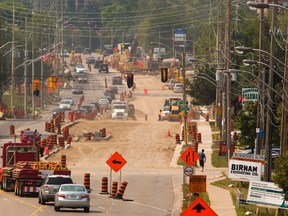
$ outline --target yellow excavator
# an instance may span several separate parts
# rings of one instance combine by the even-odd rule
[[[170,109],[170,113],[168,115],[168,121],[180,121],[181,119],[179,103],[182,100],[179,98],[170,98],[169,101]]]

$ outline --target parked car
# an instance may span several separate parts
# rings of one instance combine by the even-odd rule
[[[87,83],[88,82],[88,78],[86,74],[79,74],[77,78],[79,84],[80,83]]]
[[[69,100],[61,100],[59,103],[59,108],[61,108],[65,110],[71,110],[71,101]]]
[[[83,54],[87,54],[91,55],[91,49],[89,48],[84,48],[83,53]]]
[[[78,73],[86,68],[84,66],[82,63],[78,63],[75,65],[75,69],[76,73]]]
[[[73,96],[66,96],[61,99],[63,100],[69,100],[71,105],[74,105],[74,101],[72,97]]]
[[[90,113],[86,110],[88,109],[79,108],[81,109],[78,109],[72,112],[80,114],[81,117],[83,115],[86,114]]]
[[[94,64],[94,68],[97,69],[98,69],[100,65],[104,63],[103,60],[98,59],[96,60],[95,60]]]
[[[100,65],[98,71],[99,69],[99,73],[103,72],[108,73],[109,73],[109,69],[108,64],[102,64]]]
[[[56,108],[52,110],[52,117],[53,119],[57,117],[61,112],[65,112],[66,111],[62,108]]]
[[[86,59],[86,64],[94,64],[95,60],[96,59],[92,56],[87,56]]]
[[[83,88],[80,86],[76,86],[72,88],[72,94],[83,94]]]
[[[112,85],[122,85],[122,77],[119,75],[114,75],[112,78]]]
[[[59,189],[57,193],[54,196],[55,203],[54,204],[54,210],[59,212],[61,208],[74,208],[72,209],[79,208],[83,208],[85,212],[89,212],[90,208],[90,198],[89,196],[90,190],[87,190],[83,185],[79,184],[62,184]]]
[[[174,93],[183,93],[183,85],[181,84],[175,84],[174,88],[173,92],[174,90]]]
[[[62,184],[73,184],[73,182],[71,176],[65,175],[48,175],[44,180],[42,185],[40,186],[38,194],[39,201],[38,202],[45,206],[46,202],[53,201],[54,201],[55,195],[58,190]]]

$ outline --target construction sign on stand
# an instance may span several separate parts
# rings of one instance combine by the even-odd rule
[[[116,172],[118,172],[127,162],[117,151],[105,162]]]
[[[219,216],[200,198],[202,197],[197,197],[195,201],[183,212],[182,211],[181,216]]]
[[[199,158],[199,156],[197,152],[193,149],[190,147],[180,156],[183,161],[189,166],[191,166],[195,163],[196,163]]]

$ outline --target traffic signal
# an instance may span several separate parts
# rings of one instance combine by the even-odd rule
[[[134,80],[133,82],[134,76],[133,74],[128,74],[127,77],[127,84],[128,88],[131,88],[133,86]]]
[[[35,96],[39,96],[40,90],[40,80],[34,80],[33,87],[33,93]]]
[[[161,68],[161,81],[163,82],[167,82],[168,78],[168,68]]]
[[[48,77],[48,88],[55,88],[56,86],[57,77],[55,76],[50,76],[52,77]]]
[[[177,68],[174,72],[174,79],[177,80],[178,80],[179,76],[179,72]]]

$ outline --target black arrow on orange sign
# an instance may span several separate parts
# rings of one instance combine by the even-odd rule
[[[192,210],[196,210],[197,213],[201,213],[202,210],[207,210],[199,203],[193,208],[192,209]]]
[[[122,162],[121,161],[117,161],[116,159],[111,162],[114,164],[122,164]]]

